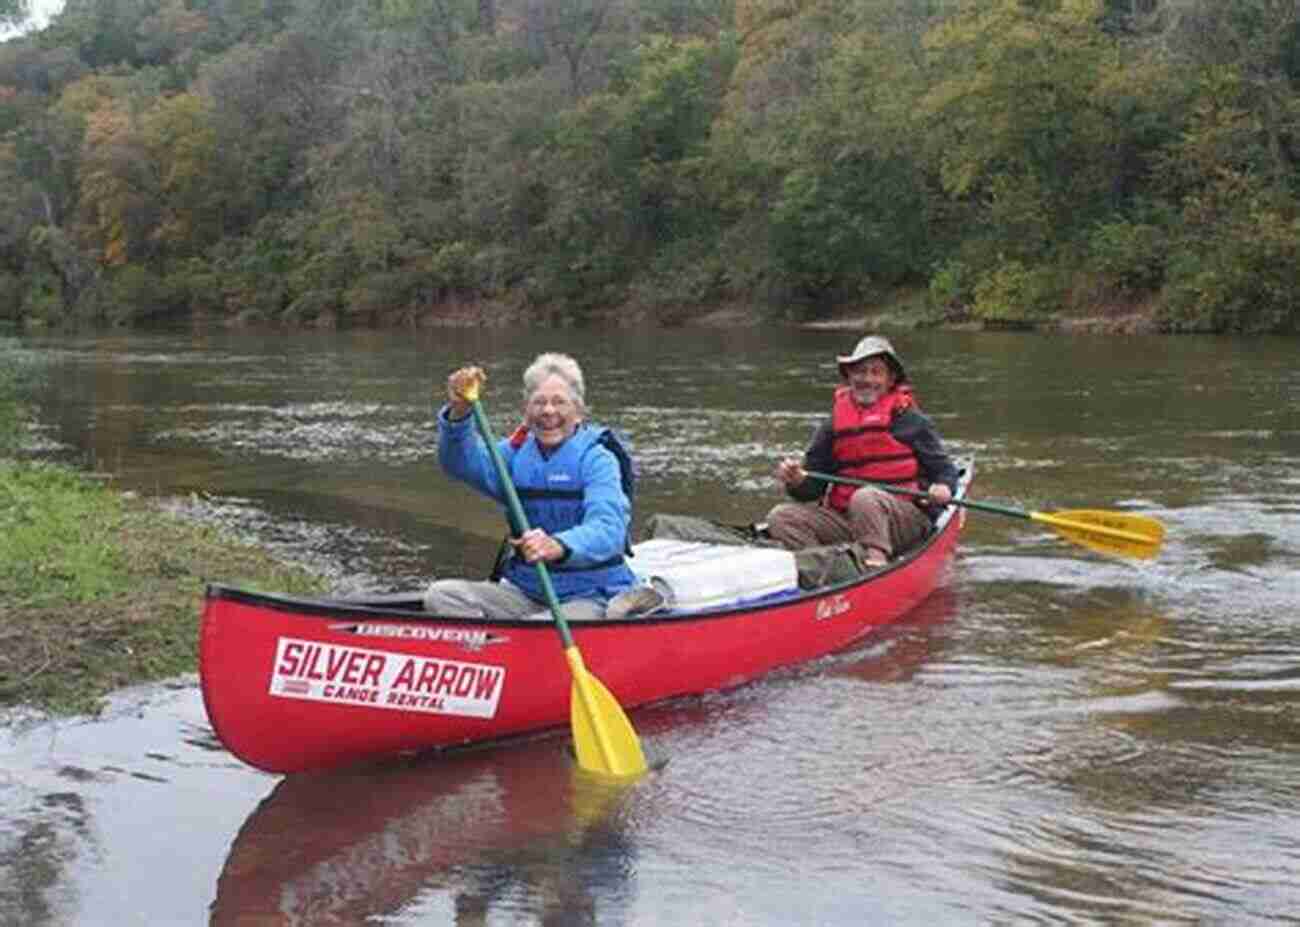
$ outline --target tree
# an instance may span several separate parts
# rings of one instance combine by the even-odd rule
[[[241,44],[202,66],[193,90],[207,101],[224,169],[241,180],[235,189],[227,190],[226,229],[235,233],[257,222],[264,214],[281,208],[289,212],[303,204],[310,190],[309,156],[314,147],[332,141],[346,108],[330,86],[336,82],[339,62],[308,34],[288,30],[264,45]]]
[[[1293,0],[1206,0],[1188,4],[1178,22],[1177,48],[1198,67],[1236,84],[1233,103],[1244,111],[1255,130],[1237,136],[1236,143],[1246,148],[1237,155],[1253,157],[1272,183],[1295,183],[1296,192],[1300,192],[1294,173],[1300,164],[1300,101],[1296,91],[1300,83],[1300,5]]]
[[[772,253],[794,295],[815,304],[857,296],[874,284],[924,280],[943,237],[941,224],[935,221],[935,196],[918,149],[917,104],[928,84],[920,42],[936,11],[933,4],[908,5],[876,4],[859,8],[838,21],[829,54],[822,59],[797,112],[779,136],[790,168],[771,204]]]
[[[615,53],[631,43],[636,11],[621,0],[527,0],[526,31],[530,47],[541,62],[556,54],[563,60],[571,100],[575,101],[603,86],[605,81],[604,69]]]
[[[17,26],[27,19],[29,14],[27,0],[0,0],[0,27],[7,26]]]
[[[210,28],[210,23],[202,13],[186,8],[180,0],[163,0],[162,6],[154,14],[143,19],[136,29],[138,54],[144,64],[181,65],[186,64],[205,38]]]
[[[551,245],[552,279],[560,293],[592,301],[606,300],[646,258],[715,225],[708,193],[695,182],[734,59],[727,49],[696,41],[679,43],[660,38],[641,47],[607,92],[599,94],[559,120],[549,158],[548,213],[542,228]]]
[[[91,70],[121,64],[137,67],[143,62],[137,30],[144,21],[158,13],[161,0],[65,0],[63,7],[40,37],[45,44],[74,48],[81,59]]]
[[[1002,250],[1029,259],[1039,259],[1112,206],[1109,197],[1127,167],[1126,141],[1143,128],[1132,110],[1135,100],[1127,87],[1120,47],[1100,30],[1101,0],[1068,0],[1031,4],[1016,0],[981,0],[940,24],[925,38],[933,74],[940,75],[922,100],[923,134],[947,194],[974,207]]]
[[[133,131],[128,110],[119,101],[108,100],[88,115],[80,171],[80,207],[92,240],[102,262],[109,265],[122,265],[132,258],[143,259],[148,257],[149,230],[157,225],[158,205],[153,168]]]
[[[162,99],[140,119],[140,148],[154,167],[153,176],[156,180],[155,196],[161,208],[158,224],[150,236],[163,247],[168,258],[195,254],[219,240],[224,230],[224,207],[228,190],[237,183],[237,177],[227,174],[219,154],[209,103],[195,94],[185,93]]]

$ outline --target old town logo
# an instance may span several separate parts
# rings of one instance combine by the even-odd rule
[[[851,604],[846,596],[837,594],[817,602],[814,616],[817,621],[827,620],[848,612],[851,608]]]

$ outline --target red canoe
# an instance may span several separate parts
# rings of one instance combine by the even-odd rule
[[[380,597],[367,601],[310,600],[261,594],[214,584],[207,589],[201,622],[199,668],[206,710],[217,736],[236,757],[265,771],[287,773],[334,767],[392,754],[492,740],[568,724],[571,678],[557,630],[549,623],[441,617],[421,611],[418,595]],[[796,665],[853,646],[877,628],[902,618],[940,584],[955,552],[966,508],[949,507],[926,542],[879,571],[850,582],[810,591],[791,588],[747,600],[669,611],[650,617],[569,624],[585,664],[626,709],[670,698],[735,687],[781,667]],[[967,464],[960,491],[964,495],[973,471]],[[731,548],[740,557],[757,549]]]

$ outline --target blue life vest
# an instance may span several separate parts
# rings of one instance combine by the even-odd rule
[[[509,469],[529,525],[553,535],[578,525],[582,519],[586,494],[581,475],[581,463],[586,454],[608,450],[619,460],[620,482],[625,485],[630,478],[630,458],[621,446],[615,451],[609,444],[618,440],[607,428],[584,424],[549,457],[543,457],[535,440],[530,436],[519,445],[509,460]],[[547,564],[557,598],[562,601],[569,598],[599,596],[609,598],[635,583],[635,577],[620,553],[594,565],[572,566],[561,563]],[[539,602],[545,600],[536,567],[512,556],[503,566],[503,576]],[[616,540],[626,550],[628,539],[624,536]],[[628,470],[618,451],[622,451]]]

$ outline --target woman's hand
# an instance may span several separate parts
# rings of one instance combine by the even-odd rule
[[[481,388],[488,378],[485,372],[480,366],[466,366],[453,371],[448,377],[447,390],[449,417],[454,420],[462,419],[470,413],[471,403],[465,397],[465,392],[475,385]]]
[[[535,563],[539,561],[553,562],[562,558],[566,552],[563,545],[540,528],[532,528],[516,539],[511,539],[511,543],[515,548],[519,556],[529,563]]]

